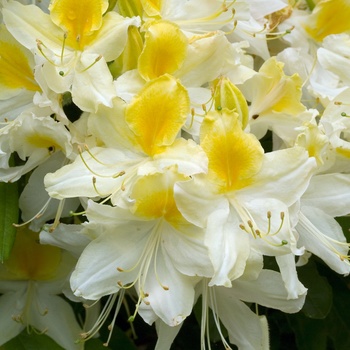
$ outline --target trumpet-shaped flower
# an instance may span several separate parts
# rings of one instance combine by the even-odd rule
[[[221,111],[209,112],[203,123],[201,133],[201,145],[209,158],[208,174],[194,176],[192,181],[176,184],[175,196],[180,212],[191,222],[201,227],[206,227],[206,243],[216,272],[209,285],[219,285],[230,286],[233,279],[238,278],[243,272],[251,247],[265,255],[279,256],[291,253],[300,254],[297,244],[297,238],[292,231],[288,208],[298,200],[307,187],[315,161],[309,157],[305,150],[297,147],[265,154],[258,140],[252,135],[242,131],[237,114],[224,109]]]
[[[71,277],[71,286],[76,295],[89,299],[97,299],[105,295],[117,292],[121,289],[127,289],[135,287],[139,297],[135,310],[149,323],[153,322],[154,314],[170,326],[175,326],[190,314],[194,300],[194,286],[198,280],[198,276],[211,276],[212,268],[204,242],[204,234],[203,230],[187,222],[177,209],[173,195],[174,182],[183,181],[186,177],[176,171],[175,166],[162,173],[153,174],[142,177],[136,182],[130,195],[130,210],[107,206],[90,202],[87,211],[88,223],[84,224],[86,232],[90,231],[98,235],[83,252]]]
[[[276,58],[271,58],[262,65],[258,73],[248,80],[240,87],[247,100],[251,102],[249,110],[251,121],[252,132],[260,138],[265,134],[268,128],[276,128],[281,125],[286,128],[286,124],[295,124],[295,116],[306,110],[300,100],[302,93],[301,89],[302,81],[296,73],[292,76],[286,76],[283,71],[283,64],[277,61]]]
[[[10,257],[5,263],[0,265],[0,291],[2,295],[0,299],[0,325],[1,329],[0,344],[3,344],[21,332],[25,327],[29,331],[34,331],[46,334],[66,349],[73,350],[82,349],[82,344],[75,343],[82,330],[76,320],[72,309],[69,304],[59,297],[65,287],[68,275],[74,265],[75,261],[69,254],[65,254],[58,248],[50,246],[43,246],[38,243],[38,234],[22,228],[17,231],[16,240]]]
[[[201,297],[200,302],[202,306],[201,331],[201,349],[204,350],[208,347],[210,350],[210,336],[208,332],[210,319],[208,315],[212,312],[214,322],[220,336],[225,349],[232,349],[223,334],[222,326],[224,326],[228,333],[229,342],[238,346],[239,349],[269,349],[269,343],[268,324],[265,316],[260,316],[249,307],[249,303],[254,303],[271,308],[280,310],[287,313],[295,313],[301,310],[304,303],[306,294],[306,290],[303,285],[299,282],[297,287],[298,293],[297,297],[293,300],[289,300],[280,274],[276,272],[268,270],[263,270],[254,264],[245,271],[244,275],[232,282],[232,288],[227,288],[220,286],[216,286],[208,287],[208,279],[204,279],[196,285],[196,294]],[[156,346],[156,350],[168,350],[179,329],[174,327],[169,327],[158,319],[157,324],[158,342]]]
[[[119,110],[119,117],[103,125],[95,124],[95,129],[101,137],[101,143],[105,143],[107,147],[96,147],[83,153],[72,163],[45,177],[46,189],[51,196],[59,199],[78,196],[94,198],[111,196],[112,203],[116,203],[121,196],[127,197],[135,180],[140,176],[161,171],[168,166],[177,165],[179,172],[188,175],[206,171],[207,159],[202,149],[191,140],[187,140],[177,137],[186,119],[189,108],[189,101],[186,89],[175,79],[167,74],[149,82],[126,108],[122,106]],[[113,129],[109,123],[113,122]],[[113,141],[114,138],[121,141]]]
[[[85,1],[84,4],[69,0],[61,0],[50,3],[50,14],[45,13],[37,7],[31,5],[25,6],[15,1],[4,2],[3,19],[9,31],[22,45],[37,53],[38,61],[38,70],[42,70],[49,87],[57,93],[63,93],[70,90],[74,101],[82,110],[93,111],[97,110],[99,104],[111,106],[111,101],[115,94],[112,82],[112,78],[106,63],[113,60],[119,56],[123,50],[126,43],[128,29],[130,25],[140,25],[139,18],[125,18],[114,12],[105,13],[109,2],[105,0],[95,1]],[[35,24],[32,18],[36,19]],[[40,26],[35,25],[40,22]]]
[[[50,117],[37,117],[31,113],[23,113],[0,130],[0,180],[5,182],[18,180],[24,174],[28,172],[49,158],[54,152],[62,151],[68,158],[72,152],[71,138],[70,134],[64,126]],[[9,164],[10,155],[15,152],[26,164],[12,167]]]

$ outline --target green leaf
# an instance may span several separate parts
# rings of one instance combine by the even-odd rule
[[[110,349],[110,348],[103,345],[104,343],[99,339],[91,339],[85,343],[85,345],[84,349],[87,350],[106,350]]]
[[[306,300],[304,306],[302,310],[305,315],[310,318],[319,319],[324,319],[330,311],[332,304],[332,289],[326,278],[320,275],[317,269],[316,265],[314,261],[310,260],[307,265],[298,268],[298,275],[300,280],[305,286],[308,290]]]
[[[0,350],[48,350],[46,349],[55,350],[65,350],[59,346],[56,342],[49,337],[43,334],[38,334],[33,332],[29,335],[25,329],[23,332],[16,337],[12,339],[8,342],[0,347]]]
[[[2,263],[9,258],[11,250],[13,246],[16,234],[16,229],[12,224],[17,222],[19,210],[18,205],[18,187],[17,183],[2,183],[1,181],[0,186],[0,262]]]
[[[301,313],[288,315],[289,322],[295,334],[297,346],[298,350],[327,350],[327,332],[324,320],[317,320],[306,317]]]
[[[328,333],[333,343],[334,349],[339,350],[346,350],[350,349],[350,324],[349,320],[350,310],[350,277],[344,277],[325,267],[322,267],[323,271],[320,268],[320,272],[325,274],[333,289],[333,306],[329,315],[328,315],[326,320],[328,328]]]

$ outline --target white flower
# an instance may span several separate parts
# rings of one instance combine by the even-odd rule
[[[169,325],[174,326],[182,322],[191,312],[194,300],[194,287],[198,280],[198,276],[211,276],[212,268],[204,242],[204,231],[186,221],[177,210],[173,196],[173,187],[175,182],[184,180],[184,176],[176,172],[173,167],[164,172],[142,177],[136,182],[130,195],[131,201],[129,210],[89,202],[87,213],[89,223],[84,224],[86,232],[98,235],[83,252],[71,277],[71,285],[74,293],[87,299],[97,299],[103,296],[134,287],[138,294],[139,299],[135,309],[149,324],[159,317]]]
[[[9,259],[0,265],[0,302],[0,326],[1,330],[0,339],[0,345],[5,343],[25,329],[46,334],[67,350],[75,350],[82,349],[84,345],[76,343],[82,330],[78,324],[71,306],[59,296],[65,288],[68,275],[74,265],[75,261],[69,254],[64,253],[58,248],[50,246],[41,246],[38,242],[38,234],[26,229],[18,229],[15,244]]]
[[[176,79],[169,75],[164,75],[149,82],[133,100],[129,105],[116,103],[116,110],[110,111],[104,123],[100,123],[100,115],[94,118],[94,133],[97,137],[98,143],[107,146],[93,148],[84,152],[72,163],[45,177],[45,186],[50,196],[60,199],[79,196],[92,198],[110,196],[113,204],[119,203],[121,197],[127,197],[135,181],[140,176],[157,172],[162,172],[164,168],[174,165],[178,165],[178,172],[189,175],[206,171],[207,159],[202,149],[195,142],[177,137],[185,121],[190,108],[187,91]]]
[[[71,138],[70,134],[63,124],[57,122],[49,116],[45,117],[37,117],[32,113],[28,112],[24,112],[0,130],[0,179],[5,182],[18,180],[24,174],[35,168],[49,158],[55,152],[62,151],[68,158],[71,154],[73,149],[71,143]],[[25,164],[12,167],[9,164],[9,158],[14,151],[18,154],[19,158],[25,162]]]
[[[115,94],[111,76],[106,63],[113,60],[119,56],[123,50],[127,36],[127,30],[130,25],[138,26],[141,22],[136,18],[125,18],[114,12],[105,13],[109,2],[105,0],[95,1],[85,1],[83,6],[75,1],[65,0],[63,1],[53,1],[50,5],[50,15],[45,13],[36,6],[26,6],[14,1],[4,2],[3,17],[8,30],[20,43],[29,49],[35,51],[40,58],[37,69],[42,70],[48,86],[57,93],[63,93],[71,90],[74,103],[84,110],[89,111],[96,111],[100,103],[111,107],[111,101]],[[33,23],[33,17],[40,25]]]
[[[315,164],[314,159],[308,158],[306,150],[297,147],[265,154],[258,140],[251,134],[243,133],[236,113],[229,113],[226,108],[219,112],[209,112],[202,125],[201,136],[201,145],[209,158],[208,175],[193,175],[193,180],[175,185],[175,198],[180,211],[186,219],[198,226],[206,228],[206,242],[215,270],[215,275],[209,285],[218,285],[231,286],[231,279],[238,278],[243,272],[251,247],[263,255],[278,256],[292,253],[300,255],[302,251],[297,248],[297,238],[292,231],[288,207],[297,202],[307,186]]]

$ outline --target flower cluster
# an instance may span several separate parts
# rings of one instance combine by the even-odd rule
[[[350,1],[346,0],[226,0],[56,0],[39,2],[3,0],[1,7],[0,50],[0,182],[23,184],[19,200],[22,224],[18,226],[14,248],[0,270],[0,328],[8,330],[0,334],[0,344],[5,343],[25,327],[46,333],[67,350],[83,348],[84,340],[94,336],[117,298],[117,311],[126,295],[136,298],[130,321],[138,315],[148,324],[156,324],[158,336],[157,350],[168,349],[197,301],[202,302],[201,349],[210,347],[208,319],[214,320],[223,343],[228,350],[231,342],[241,349],[269,349],[267,318],[252,311],[251,303],[292,313],[302,309],[307,290],[298,279],[297,265],[305,264],[313,253],[339,274],[350,274],[349,245],[335,217],[350,214],[350,42],[349,29]],[[92,326],[78,324],[70,307],[59,295],[63,292],[72,300],[92,303],[109,295],[106,307]],[[278,271],[267,269],[266,258],[276,260]]]

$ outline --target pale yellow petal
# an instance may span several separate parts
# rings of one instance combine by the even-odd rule
[[[162,0],[140,0],[140,1],[142,5],[143,9],[147,15],[152,17],[157,16],[159,16],[162,6]]]
[[[27,50],[23,47],[11,37],[3,26],[0,33],[0,86],[2,90],[9,89],[25,89],[31,91],[40,91],[40,88],[34,78],[33,68],[30,65],[28,57]]]
[[[143,50],[139,58],[138,69],[141,76],[146,80],[150,80],[158,77],[166,73],[171,74],[180,68],[186,56],[188,41],[186,37],[177,25],[173,23],[165,21],[158,21],[149,26],[145,35],[145,42]]]
[[[304,27],[308,34],[315,40],[319,42],[323,40],[327,36],[331,34],[337,34],[350,31],[350,0],[338,0],[334,1],[328,0],[324,0],[318,2]]]
[[[151,156],[161,152],[165,147],[172,144],[186,120],[190,107],[189,99],[187,91],[176,79],[168,75],[165,75],[148,83],[129,105],[126,110],[126,121],[132,131],[134,132],[136,141],[142,148],[145,153]]]

